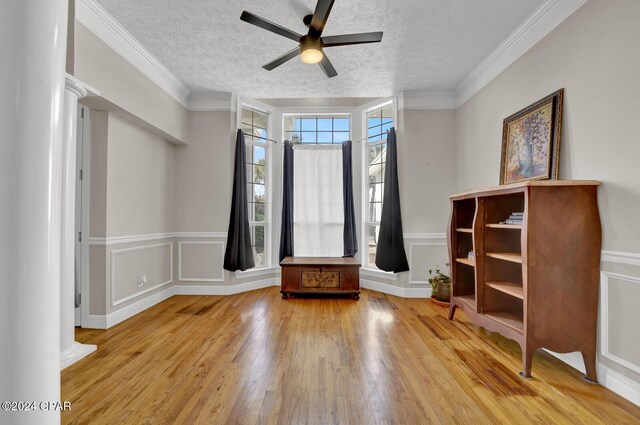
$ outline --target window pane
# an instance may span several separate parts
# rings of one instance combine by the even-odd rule
[[[265,207],[265,203],[255,203],[254,206],[255,213],[254,218],[253,220],[250,219],[250,221],[261,221],[265,221],[265,213],[266,209]]]
[[[382,208],[382,203],[381,201],[377,201],[375,202],[370,202],[369,204],[367,217],[367,221],[374,222],[380,222],[381,220]],[[376,185],[374,186],[379,186],[379,189],[383,189],[381,185]]]
[[[250,126],[252,125],[252,110],[250,109],[242,108],[241,119],[241,123],[246,124]]]
[[[335,132],[334,135],[334,142],[338,142],[341,143],[346,141],[350,139],[350,137],[349,132]]]
[[[265,165],[254,165],[253,167],[252,182],[256,183],[260,183],[264,184],[265,182]]]
[[[300,143],[300,132],[287,132],[285,138],[285,139],[294,143]]]
[[[302,132],[301,135],[301,139],[302,143],[317,143],[317,133],[315,132]]]
[[[253,166],[251,163],[247,163],[246,166],[246,170],[247,182],[249,183],[253,183]]]
[[[253,126],[258,128],[265,129],[267,128],[267,115],[263,113],[255,111],[253,113]]]
[[[369,184],[369,190],[368,199],[369,203],[382,202],[383,198],[384,184],[381,182],[378,182]],[[376,220],[368,220],[371,221],[378,221]]]
[[[266,265],[265,250],[265,230],[264,225],[254,225],[251,230],[252,250],[256,267]]]
[[[264,202],[266,201],[265,188],[264,184],[254,184],[253,187],[253,201],[256,202]]]
[[[254,146],[249,144],[246,144],[246,157],[247,163],[251,163],[255,161],[253,161],[254,153]]]
[[[379,231],[379,225],[369,225],[367,233],[368,251],[368,265],[375,268],[375,259],[378,239]]]
[[[259,164],[264,163],[265,159],[266,159],[265,154],[266,156],[266,148],[262,146],[253,146],[253,155],[252,162]]]
[[[386,124],[383,124],[381,131],[385,136],[386,138],[386,132],[394,125],[392,124],[394,123],[390,122]]]
[[[375,137],[380,135],[382,132],[381,126],[375,126],[368,129],[368,136],[370,139]],[[380,140],[379,136],[378,139],[379,140]]]
[[[293,131],[299,131],[300,129],[300,124],[299,117],[288,116],[284,116],[284,129],[286,132]]]
[[[333,130],[336,131],[350,131],[350,118],[334,118],[333,123]]]
[[[333,130],[332,125],[332,118],[318,118],[318,126],[317,130],[320,131],[329,131],[329,132]]]
[[[253,132],[253,130],[250,124],[246,124],[242,123],[241,125],[241,129],[245,135],[251,135]]]
[[[369,153],[368,157],[369,161],[369,164],[378,164],[384,161],[383,159],[386,155],[386,144],[377,145],[369,147]]]
[[[332,132],[318,132],[317,135],[317,139],[318,143],[332,143]]]
[[[314,117],[312,118],[302,118],[301,121],[302,131],[315,131],[317,130],[316,123],[316,118]]]
[[[383,124],[392,122],[393,118],[393,110],[392,105],[388,105],[383,108],[382,109],[381,113],[382,121]]]

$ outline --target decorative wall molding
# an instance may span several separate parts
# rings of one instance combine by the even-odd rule
[[[223,267],[225,250],[224,246],[224,242],[220,241],[178,241],[178,281],[205,282],[224,282],[224,271]],[[207,278],[199,277],[184,277],[182,270],[182,261],[183,257],[182,248],[183,245],[219,245],[221,248],[221,259],[220,263],[221,267],[220,272],[220,277]]]
[[[616,273],[601,271],[601,285],[600,308],[600,355],[636,373],[640,374],[640,366],[622,358],[617,355],[610,352],[609,345],[609,307],[608,303],[609,285],[609,278],[613,278],[628,282],[635,284],[640,284],[640,278]]]
[[[193,93],[190,95],[187,107],[190,111],[230,111],[235,110],[232,93],[228,92],[204,92],[202,93]]]
[[[166,233],[161,233],[141,235],[133,235],[109,237],[89,237],[89,245],[96,245],[103,246],[124,244],[150,241],[157,240],[163,240],[175,238],[217,238],[226,239],[228,233],[222,232],[170,232]]]
[[[76,5],[76,19],[86,27],[158,86],[186,108],[191,93],[187,86],[181,82],[178,78],[161,63],[95,0],[77,0]]]
[[[360,287],[376,291],[403,298],[430,298],[432,294],[431,287],[413,288],[402,287],[385,283],[377,282],[360,278]]]
[[[280,286],[279,280],[272,278],[233,285],[184,285],[178,284],[173,287],[175,291],[175,295],[217,295],[215,296],[231,295],[274,286]]]
[[[111,274],[110,278],[112,306],[113,307],[136,298],[147,293],[167,285],[173,282],[173,242],[165,243],[151,245],[147,245],[111,251]],[[162,247],[165,246],[169,246],[170,250],[170,257],[169,266],[170,270],[169,275],[169,280],[160,283],[119,299],[115,299],[115,278],[116,256],[132,252]]]
[[[456,90],[457,94],[456,107],[459,107],[479,91],[519,58],[539,41],[583,5],[588,0],[546,0],[542,5],[538,7],[530,17],[526,20],[482,62],[459,84]]]
[[[402,91],[398,96],[398,110],[408,110],[415,109],[419,110],[430,109],[456,109],[456,103],[457,95],[455,91],[441,91],[419,90]]]
[[[640,254],[636,253],[621,252],[613,251],[607,251],[603,250],[601,254],[601,262],[605,262],[622,264],[634,266],[640,266]]]
[[[413,248],[416,246],[423,246],[442,247],[446,249],[447,245],[446,238],[438,238],[436,239],[443,239],[443,242],[433,242],[409,243],[409,257],[408,259],[410,267],[409,274],[409,284],[414,285],[425,284],[429,284],[427,278],[421,280],[419,279],[414,279],[414,271],[412,267],[413,263]],[[436,238],[432,238],[435,240]]]

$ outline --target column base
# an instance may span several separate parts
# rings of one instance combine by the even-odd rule
[[[94,345],[82,344],[78,342],[74,342],[72,346],[68,348],[64,351],[60,353],[60,371],[80,360],[96,350],[98,346]]]

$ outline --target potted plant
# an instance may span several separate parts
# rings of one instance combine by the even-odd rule
[[[431,276],[428,280],[432,287],[432,299],[437,303],[449,304],[451,293],[451,281],[450,277],[444,274],[438,269],[433,270],[429,269],[429,275]]]

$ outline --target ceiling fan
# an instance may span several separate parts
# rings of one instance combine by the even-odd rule
[[[247,11],[243,11],[240,19],[246,22],[298,42],[299,46],[263,66],[263,68],[270,71],[299,55],[303,62],[311,64],[318,63],[328,78],[336,76],[337,72],[323,50],[323,48],[358,44],[375,43],[382,41],[383,32],[374,32],[353,34],[321,37],[323,31],[335,0],[318,0],[315,11],[312,15],[306,15],[303,19],[304,24],[309,28],[308,35],[302,35],[260,17]]]

